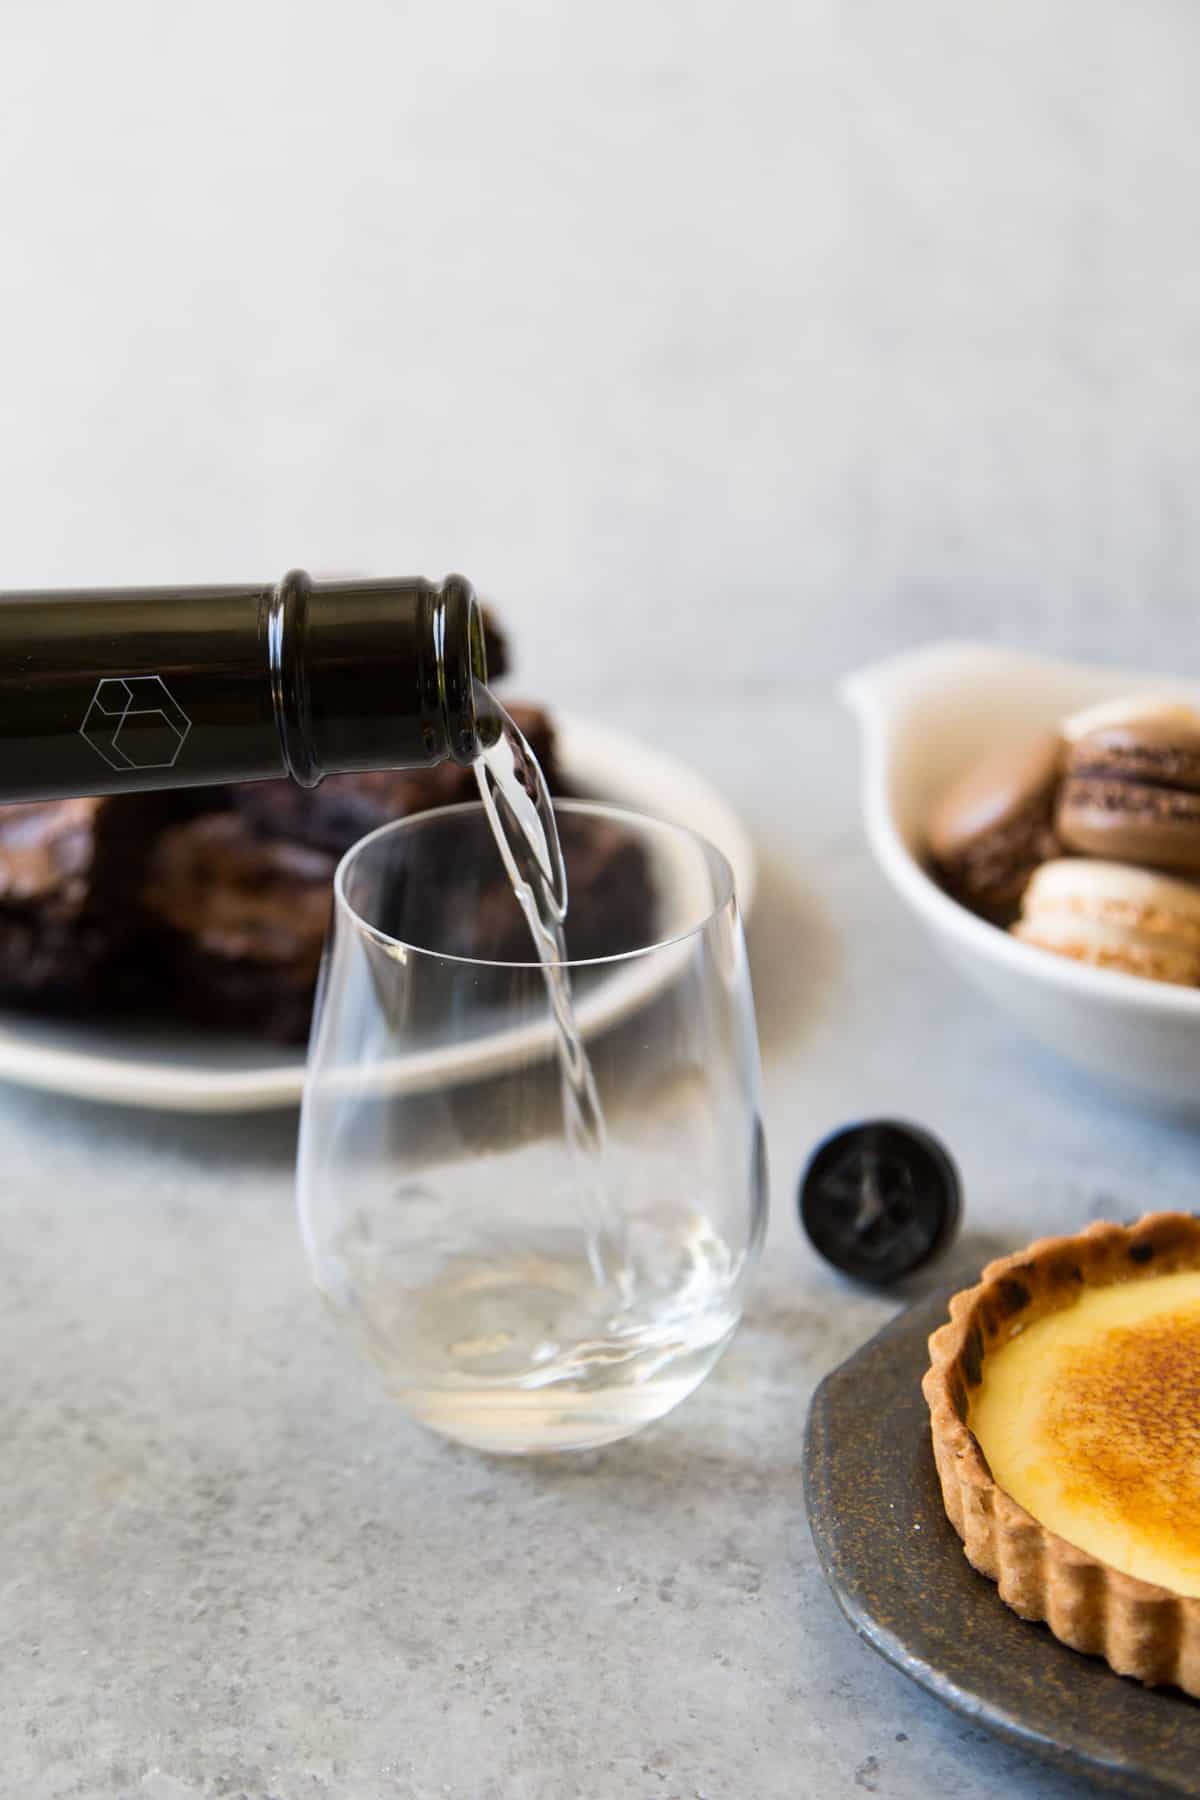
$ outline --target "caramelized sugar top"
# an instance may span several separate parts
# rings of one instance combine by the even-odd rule
[[[1188,1594],[1200,1594],[1200,1271],[1194,1269],[1132,1278],[1082,1290],[1074,1302],[1034,1320],[982,1358],[982,1383],[971,1392],[969,1421],[996,1481],[1040,1522],[1118,1569]]]
[[[1088,1345],[1064,1349],[1058,1361],[1058,1378],[1046,1396],[1041,1423],[1045,1442],[1058,1461],[1064,1500],[1097,1505],[1125,1519],[1136,1519],[1141,1530],[1157,1539],[1164,1551],[1194,1552],[1200,1539],[1200,1312],[1182,1310],[1162,1314],[1133,1325],[1110,1327]]]

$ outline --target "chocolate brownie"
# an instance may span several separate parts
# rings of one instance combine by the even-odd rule
[[[300,1041],[306,1035],[330,909],[334,859],[314,849],[257,833],[249,821],[233,811],[204,815],[163,832],[151,852],[141,904],[161,934],[160,949],[172,971],[173,1003],[187,1016],[288,1041]]]
[[[0,808],[0,1001],[48,1011],[71,1009],[102,1017],[133,1010],[207,1022],[293,1042],[306,1037],[331,902],[331,883],[337,860],[360,836],[389,820],[477,795],[473,771],[447,763],[429,771],[335,776],[311,792],[281,781],[243,788],[58,801]],[[444,952],[504,962],[532,960],[528,931],[480,813],[471,827],[481,834],[477,853],[458,835],[430,858],[395,895],[402,934]],[[641,850],[608,820],[567,817],[561,822],[571,890],[567,945],[574,959],[612,955],[647,942],[654,916],[650,874]],[[511,707],[556,793],[564,790],[552,725],[537,707]],[[461,882],[465,863],[482,871],[474,889]],[[491,985],[502,998],[503,971]]]
[[[0,1001],[54,1011],[99,1002],[107,1012],[141,1005],[143,963],[137,952],[140,928],[137,900],[151,841],[164,822],[188,804],[167,793],[72,799],[0,807]]]
[[[339,858],[360,838],[388,822],[426,809],[477,799],[478,793],[474,771],[448,761],[429,769],[413,771],[374,771],[330,776],[314,789],[303,789],[286,780],[252,783],[232,791],[235,808],[262,833],[305,845]],[[529,741],[554,793],[561,787],[554,730],[546,713],[532,705],[512,704],[508,710]]]
[[[395,870],[388,889],[386,909],[371,921],[388,934],[435,954],[500,965],[534,963],[536,955],[528,923],[514,895],[483,814],[466,818],[452,833],[421,835]],[[571,895],[566,932],[568,955],[575,961],[621,954],[646,945],[652,936],[655,907],[650,871],[642,848],[620,825],[600,816],[560,815],[560,832]],[[476,981],[477,998],[503,987],[507,977],[501,967],[492,978],[481,970]]]
[[[567,953],[572,960],[586,960],[622,954],[644,946],[651,939],[654,901],[649,869],[641,846],[619,825],[603,817],[569,814],[560,817],[560,837],[568,876],[569,906],[565,930]],[[500,962],[529,962],[536,959],[529,928],[491,844],[479,845],[480,864],[495,871],[472,898],[459,923],[462,954]],[[432,893],[432,905],[438,906],[438,896]]]
[[[510,657],[507,637],[501,629],[489,607],[483,606],[481,610],[488,683],[493,683],[510,671]]]

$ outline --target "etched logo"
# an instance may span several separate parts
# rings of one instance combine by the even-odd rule
[[[191,729],[191,721],[159,676],[140,675],[100,679],[80,729],[82,735],[109,766],[118,771],[174,768]]]

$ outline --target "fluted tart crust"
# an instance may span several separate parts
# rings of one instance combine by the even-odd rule
[[[972,1406],[982,1387],[987,1358],[1045,1316],[1068,1308],[1086,1291],[1200,1269],[1200,1220],[1188,1214],[1156,1213],[1128,1226],[1098,1222],[1077,1235],[1048,1238],[986,1267],[978,1285],[952,1297],[949,1321],[930,1337],[931,1364],[922,1385],[930,1413],[933,1448],[945,1507],[974,1568],[997,1582],[1001,1598],[1024,1619],[1044,1621],[1060,1641],[1081,1652],[1104,1657],[1115,1671],[1150,1684],[1173,1684],[1200,1698],[1200,1598],[1126,1573],[1046,1527],[997,1483],[971,1426]],[[1189,1344],[1168,1346],[1177,1377],[1181,1358],[1188,1357],[1186,1398],[1172,1378],[1171,1406],[1192,1408],[1200,1379]],[[1172,1430],[1165,1453],[1186,1456],[1188,1448]],[[1128,1396],[1113,1382],[1114,1404],[1129,1407]],[[1128,1503],[1138,1505],[1137,1482],[1133,1483]]]

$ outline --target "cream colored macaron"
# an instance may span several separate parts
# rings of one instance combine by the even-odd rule
[[[1200,985],[1200,884],[1122,864],[1086,858],[1064,858],[1045,863],[1034,875],[1023,897],[1021,918],[1011,929],[1023,941],[1082,962],[1181,985]]]
[[[1061,736],[1067,743],[1073,744],[1094,731],[1151,719],[1200,727],[1200,709],[1178,695],[1160,691],[1141,691],[1092,705],[1069,716],[1060,725]]]

